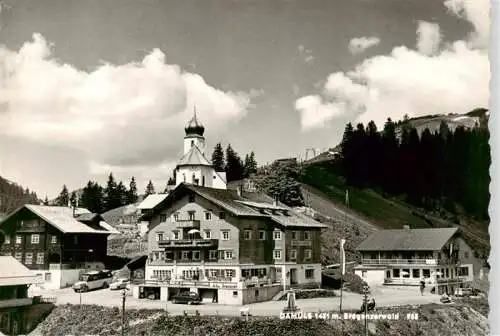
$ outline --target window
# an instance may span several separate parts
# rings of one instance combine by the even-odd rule
[[[290,259],[292,260],[296,260],[297,258],[297,250],[293,249],[295,250],[290,250]]]
[[[174,215],[174,221],[177,221],[175,222],[179,221],[179,213],[177,212],[178,213],[174,213],[173,217]]]
[[[173,240],[179,240],[179,233],[178,231],[174,231],[172,232],[173,236]]]
[[[391,278],[391,272],[392,271],[388,270],[386,272],[386,278]]]
[[[211,239],[211,232],[210,230],[206,230],[205,233],[205,239]]]
[[[277,230],[275,231],[274,232],[274,240],[281,240],[281,231]]]
[[[314,277],[314,269],[306,269],[305,272],[305,278],[308,279],[313,279]]]
[[[281,250],[274,250],[274,259],[281,259]]]
[[[428,269],[424,269],[422,270],[423,274],[423,277],[426,278],[430,278],[430,270]]]
[[[235,276],[235,271],[231,269],[227,269],[226,271],[225,269],[225,273],[226,277],[231,277],[231,278]]]
[[[51,280],[51,273],[45,273],[45,279],[43,279],[47,282],[50,282]]]
[[[185,184],[186,180],[186,176],[183,172],[183,181]]]
[[[200,251],[193,251],[193,260],[199,260],[200,258]]]
[[[188,260],[189,258],[189,252],[187,251],[182,251],[182,258],[180,259],[184,260]]]
[[[447,267],[445,270],[446,278],[449,278],[449,270]]]
[[[195,146],[194,145],[194,140],[191,140],[191,147]]]
[[[255,297],[258,297],[259,295],[259,290],[255,290]]]
[[[222,240],[229,240],[230,238],[229,231],[222,231]]]
[[[38,254],[37,252],[37,256],[36,263],[40,265],[43,264],[44,264],[44,254],[43,252],[39,252]]]
[[[400,269],[393,269],[393,277],[395,278],[399,278],[400,276]]]
[[[309,260],[312,259],[312,250],[308,249],[307,248],[304,252],[304,258],[305,260]]]
[[[10,239],[10,235],[6,235],[5,238],[5,244],[10,244],[11,243]]]
[[[412,277],[415,278],[420,278],[420,269],[413,269],[412,272]]]
[[[259,240],[265,240],[266,238],[265,231],[259,231]]]
[[[410,276],[410,270],[408,269],[403,269],[402,276],[403,274],[403,278],[409,278]]]
[[[194,203],[195,201],[195,195],[189,195],[189,200],[188,198],[189,203]]]
[[[218,252],[217,250],[210,250],[209,253],[209,259],[212,260],[217,260]]]
[[[250,240],[251,238],[251,230],[244,230],[244,239],[246,240]]]
[[[233,297],[237,297],[238,295],[238,291],[233,291]]]
[[[211,212],[205,212],[205,220],[211,220]]]
[[[468,259],[469,258],[469,254],[466,250],[464,253],[464,259]]]
[[[51,239],[51,243],[53,244],[57,244],[57,236],[53,235]]]
[[[297,239],[298,235],[298,232],[296,231],[292,231],[291,235],[292,233],[292,240],[297,240],[298,238]]]
[[[459,276],[468,276],[469,274],[469,268],[467,267],[460,267],[459,272]]]
[[[232,259],[233,257],[233,252],[231,251],[225,251],[225,254],[224,259]]]
[[[188,211],[189,220],[193,221],[194,219],[195,221],[195,211]]]
[[[32,264],[33,262],[33,253],[29,252],[28,251],[25,255],[25,264]]]
[[[202,176],[202,186],[205,186],[205,176]]]
[[[16,252],[15,255],[15,259],[16,259],[20,262],[22,262],[22,253],[20,252]]]
[[[304,240],[310,240],[311,238],[311,233],[308,231],[304,231]]]
[[[157,236],[157,241],[162,241],[163,239],[163,233],[158,233]]]
[[[166,222],[167,218],[168,217],[164,214],[160,214],[160,221],[161,223]]]
[[[362,278],[365,278],[366,277],[367,271],[363,270],[362,273]]]
[[[16,237],[16,244],[22,244],[22,236],[18,235]]]
[[[226,218],[226,216],[225,212],[220,212],[219,214],[219,218],[222,219],[222,220]]]

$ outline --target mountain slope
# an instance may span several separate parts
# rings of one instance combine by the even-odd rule
[[[342,178],[335,174],[327,161],[310,165],[303,168],[302,181],[307,205],[327,216],[331,217],[338,223],[344,221],[345,216],[343,212],[345,201],[345,191],[349,188],[349,206],[348,225],[354,225],[367,234],[374,229],[391,229],[401,228],[405,225],[415,228],[446,227],[458,227],[472,246],[485,256],[489,254],[489,244],[488,223],[475,221],[464,216],[455,216],[444,214],[429,213],[408,204],[396,198],[386,198],[373,190],[352,188],[346,185]]]
[[[40,201],[35,193],[17,183],[0,176],[0,218],[4,215],[25,204],[39,204]]]

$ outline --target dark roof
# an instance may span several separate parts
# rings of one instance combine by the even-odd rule
[[[151,213],[143,217],[145,220],[153,216],[165,206],[187,191],[191,191],[211,202],[217,205],[236,216],[240,216],[268,218],[284,226],[309,227],[326,228],[327,226],[307,216],[297,212],[290,208],[280,204],[279,209],[286,210],[287,214],[281,213],[263,213],[259,210],[263,208],[272,209],[278,208],[269,202],[256,201],[256,198],[265,198],[257,196],[260,193],[244,193],[240,197],[235,190],[209,188],[182,183],[174,189],[165,200],[160,203]]]
[[[80,214],[75,216],[75,217],[78,221],[82,221],[87,222],[95,220],[100,217],[100,215],[95,213],[84,213]]]
[[[417,251],[436,251],[441,250],[448,240],[457,233],[458,229],[456,228],[432,228],[428,229],[405,229],[381,230],[374,233],[360,244],[356,249],[358,251],[404,251],[408,250]]]
[[[126,264],[127,268],[131,270],[132,270],[144,267],[145,264],[147,259],[147,255],[143,255],[134,258]]]

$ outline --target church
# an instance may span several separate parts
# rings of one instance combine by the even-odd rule
[[[175,169],[175,174],[176,188],[180,183],[185,183],[207,187],[218,189],[227,189],[227,184],[225,172],[216,172],[211,163],[206,157],[206,144],[204,134],[205,130],[204,126],[200,123],[197,117],[196,110],[194,110],[194,115],[185,127],[184,148],[183,154]]]

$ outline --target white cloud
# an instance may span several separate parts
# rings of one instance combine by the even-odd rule
[[[155,49],[140,62],[119,65],[105,64],[89,72],[81,71],[68,64],[63,64],[54,58],[48,43],[40,34],[33,34],[33,40],[24,44],[19,51],[12,51],[0,46],[0,133],[26,138],[48,144],[60,144],[82,150],[98,165],[121,167],[141,165],[148,166],[175,159],[181,149],[183,126],[191,116],[194,104],[200,118],[208,130],[220,129],[228,123],[244,116],[247,112],[252,98],[262,95],[261,91],[253,90],[249,93],[221,91],[207,84],[200,75],[183,71],[179,66],[168,64],[162,51]]]
[[[380,43],[380,39],[377,37],[359,37],[355,38],[352,38],[349,43],[349,50],[352,54],[356,54],[364,52],[367,49],[377,45]]]
[[[438,51],[441,40],[441,36],[440,29],[439,25],[435,23],[431,23],[423,21],[419,21],[417,32],[417,49],[421,54],[431,55]]]
[[[488,52],[489,0],[466,1],[449,0],[444,3],[452,14],[460,16],[470,21],[476,29],[466,39],[452,42],[438,49],[440,38],[438,26],[420,22],[418,29],[418,49],[414,50],[404,46],[395,47],[390,54],[371,57],[358,64],[352,71],[338,73],[330,75],[320,94],[299,98],[296,103],[296,108],[300,113],[303,131],[322,126],[334,117],[342,115],[351,115],[355,122],[366,122],[373,120],[381,127],[387,118],[400,119],[405,114],[412,116],[440,113],[463,113],[477,107],[489,107],[489,90],[490,70]]]

